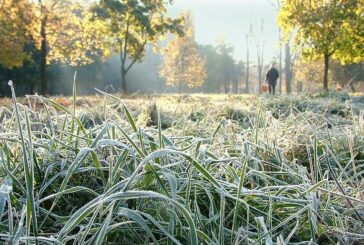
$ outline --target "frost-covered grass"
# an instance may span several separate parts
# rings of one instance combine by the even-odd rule
[[[9,100],[0,110],[0,244],[259,244],[360,244],[364,242],[364,140],[363,103],[344,94],[305,96],[276,97],[247,95],[137,96],[125,98],[101,93],[96,98],[63,98],[49,99],[32,95],[17,105]]]

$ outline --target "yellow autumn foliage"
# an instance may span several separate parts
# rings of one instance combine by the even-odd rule
[[[43,38],[41,34],[42,23],[44,25],[47,45],[47,62],[63,62],[72,65],[77,65],[86,64],[92,62],[90,55],[95,54],[92,48],[94,47],[93,26],[89,19],[91,15],[84,6],[79,5],[81,1],[55,0],[40,1],[14,0],[2,0],[0,3],[0,64],[6,67],[20,67],[26,59],[31,57],[28,53],[24,51],[26,45],[34,45],[36,49],[40,50]]]
[[[206,69],[206,60],[197,52],[197,44],[195,40],[194,30],[191,15],[188,11],[182,14],[184,19],[184,35],[182,36],[176,35],[162,51],[163,57],[163,63],[160,68],[160,75],[166,80],[167,86],[179,86],[180,91],[183,86],[191,88],[201,87],[206,79],[207,78]]]
[[[24,0],[15,1],[11,0],[0,0],[0,65],[10,68],[15,67],[21,67],[25,59],[29,58],[29,54],[24,51],[24,47],[27,41],[27,37],[28,33],[26,28],[27,20],[26,11],[29,7],[28,1]]]

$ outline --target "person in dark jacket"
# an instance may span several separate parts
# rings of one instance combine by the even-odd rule
[[[273,61],[272,63],[268,71],[267,70],[265,81],[267,81],[269,86],[269,93],[274,95],[275,93],[275,88],[277,83],[278,77],[279,79],[279,74],[278,70],[274,67],[275,65],[275,63]]]

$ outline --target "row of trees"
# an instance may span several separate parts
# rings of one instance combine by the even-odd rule
[[[182,35],[183,18],[172,19],[166,15],[168,1],[162,0],[124,0],[120,1],[104,0],[91,4],[87,1],[53,0],[40,0],[36,1],[20,0],[0,0],[0,7],[0,51],[0,65],[7,68],[16,68],[31,63],[37,63],[33,67],[39,70],[41,94],[48,94],[47,65],[53,62],[61,62],[76,66],[90,63],[99,57],[106,59],[116,52],[119,53],[121,63],[120,67],[121,77],[121,89],[127,92],[126,81],[126,75],[136,62],[142,60],[145,54],[145,48],[147,44],[156,45],[160,37],[170,32]]]
[[[292,91],[292,81],[295,69],[298,74],[297,78],[302,78],[302,74],[311,74],[317,64],[313,61],[323,58],[323,86],[324,90],[328,90],[329,80],[329,64],[330,60],[342,62],[340,64],[352,64],[359,63],[364,60],[364,2],[361,0],[317,0],[313,1],[299,0],[278,0],[277,5],[279,12],[278,20],[280,27],[284,34],[281,44],[283,43],[285,56],[284,61],[284,72],[286,92],[289,93]],[[224,44],[218,45],[218,52],[225,61],[226,66],[222,66],[221,70],[215,69],[220,72],[213,77],[220,77],[220,82],[225,80],[225,92],[229,91],[229,82],[233,80],[238,84],[236,76],[234,62],[231,57],[231,48]],[[253,32],[252,27],[246,37],[248,43],[251,37],[256,45],[257,59],[258,88],[260,88],[264,78],[264,64],[263,55],[264,45],[263,30],[263,20],[258,32]],[[293,67],[299,53],[301,57],[301,65],[305,61],[313,62],[314,65],[312,70],[307,70]],[[162,74],[167,80],[185,69],[176,69],[177,66],[173,65],[169,68],[169,73]],[[246,91],[249,91],[249,50],[247,50],[247,56],[245,73],[246,77]],[[174,50],[178,50],[178,44],[172,41],[171,46],[168,50],[166,60],[174,59],[171,56]],[[283,62],[282,52],[279,53],[279,68],[282,77],[283,70],[282,66]],[[340,66],[340,70],[350,70],[350,66]],[[202,74],[198,68],[195,72],[198,78]],[[296,49],[292,52],[292,39]],[[278,89],[282,92],[282,81]],[[182,52],[177,56],[184,56]],[[353,81],[354,77],[347,81]],[[358,67],[362,67],[362,62]],[[235,79],[230,77],[235,75]],[[182,78],[180,81],[187,80]],[[183,40],[182,43],[188,43]],[[243,71],[242,66],[240,71]]]
[[[0,73],[29,84],[29,93],[33,93],[37,85],[43,95],[48,93],[50,83],[52,91],[66,94],[70,86],[62,86],[63,73],[71,74],[70,66],[84,66],[76,68],[83,77],[87,74],[94,74],[94,78],[87,76],[90,82],[100,80],[100,73],[107,80],[106,84],[111,85],[124,91],[128,91],[126,80],[126,76],[134,65],[143,60],[146,54],[146,46],[150,50],[152,45],[159,52],[156,56],[149,51],[149,56],[155,56],[154,63],[149,65],[159,70],[159,75],[165,79],[167,86],[177,86],[179,91],[202,87],[199,91],[219,92],[223,80],[224,91],[228,92],[232,89],[238,91],[239,77],[243,70],[242,63],[237,64],[232,56],[233,48],[224,42],[219,42],[217,46],[209,46],[198,45],[195,40],[193,22],[190,12],[183,13],[179,18],[173,19],[166,17],[166,2],[160,1],[145,1],[130,0],[126,1],[102,1],[97,4],[89,5],[81,1],[59,1],[53,0],[45,2],[9,1],[2,1],[0,29],[2,27],[5,34],[11,34],[18,41],[12,42],[4,34],[0,39],[5,48],[0,59]],[[118,86],[109,75],[114,68],[106,68],[103,61],[115,61],[116,53],[120,61],[120,72],[121,82]],[[168,37],[170,42],[162,50],[157,47],[161,38],[168,33],[176,34]],[[14,23],[19,30],[6,29]],[[43,8],[44,13],[40,12],[36,15],[37,7]],[[52,72],[58,72],[58,77],[52,77]],[[162,54],[164,63],[159,63]],[[22,15],[27,12],[26,18]],[[11,19],[6,18],[11,15]],[[161,84],[156,82],[162,88]]]
[[[32,94],[37,86],[42,94],[48,94],[49,85],[55,86],[58,77],[50,77],[52,71],[59,71],[64,63],[68,66],[85,66],[79,69],[82,74],[95,74],[94,78],[88,75],[88,80],[98,81],[107,78],[108,82],[125,92],[137,82],[126,83],[126,76],[136,64],[144,60],[148,50],[158,50],[157,54],[148,53],[154,59],[154,63],[148,65],[156,85],[162,86],[159,76],[163,77],[168,86],[177,87],[176,91],[197,91],[218,92],[222,88],[224,92],[237,92],[242,90],[240,84],[245,80],[244,91],[250,92],[252,88],[252,71],[249,48],[245,62],[236,62],[233,57],[233,48],[225,42],[219,41],[216,46],[208,45],[199,45],[195,42],[193,23],[190,13],[185,13],[174,19],[167,16],[167,7],[170,1],[164,0],[103,0],[91,3],[85,0],[40,0],[36,1],[22,0],[0,0],[0,77],[20,78],[29,85]],[[295,70],[298,80],[318,69],[313,67],[308,70],[293,67],[297,52],[301,50],[301,57],[311,61],[305,67],[316,64],[313,60],[323,59],[324,89],[328,89],[329,71],[329,60],[337,60],[343,63],[360,63],[364,58],[364,9],[362,0],[277,0],[279,13],[278,20],[284,37],[281,41],[284,48],[285,60],[281,51],[278,56],[279,69],[285,76],[287,93],[291,92],[291,81]],[[263,57],[264,43],[262,22],[260,28],[252,29],[246,34],[246,42],[254,42],[256,46],[256,55],[258,63],[255,68],[257,85],[259,89],[264,79],[264,62]],[[118,85],[109,75],[110,69],[104,65],[116,60],[117,55],[120,81]],[[167,43],[160,41],[162,37],[167,37],[168,44],[162,50],[157,45]],[[296,48],[294,53],[291,48],[293,38]],[[282,93],[282,81],[278,88]],[[304,64],[302,59],[298,64]]]
[[[202,91],[211,92],[218,92],[222,86],[226,94],[231,91],[237,93],[238,91],[238,85],[240,82],[245,68],[243,64],[235,61],[233,57],[233,48],[223,40],[218,40],[217,46],[207,45],[198,45],[195,39],[192,17],[190,12],[186,12],[182,14],[185,21],[183,36],[175,36],[162,51],[163,59],[163,63],[160,67],[160,74],[166,82],[167,86],[177,86],[180,93],[183,89],[190,88],[201,88]]]
[[[153,47],[147,45],[145,57],[142,62],[136,64],[128,73],[128,79],[127,86],[129,92],[155,93],[160,92],[182,92],[203,92],[215,93],[228,92],[240,92],[246,87],[243,83],[243,75],[245,71],[245,66],[240,62],[236,62],[232,56],[232,47],[225,42],[219,42],[214,45],[204,45],[198,44],[196,49],[198,57],[205,62],[203,69],[206,73],[205,80],[200,80],[200,84],[194,84],[190,82],[190,88],[185,81],[181,82],[182,89],[178,83],[172,83],[167,85],[166,81],[161,76],[160,72],[164,66],[165,60],[161,53],[169,54],[166,52],[153,52]],[[50,94],[58,94],[69,95],[72,91],[72,82],[74,73],[77,69],[77,75],[78,93],[83,94],[93,94],[95,87],[112,92],[119,91],[120,85],[120,58],[118,54],[114,54],[105,61],[97,58],[95,62],[79,67],[74,67],[64,64],[52,62],[47,68]],[[39,76],[31,69],[30,65],[19,68],[9,70],[0,68],[0,96],[10,96],[7,84],[7,80],[11,79],[15,80],[18,95],[31,93],[30,86],[32,79],[37,80]],[[253,84],[256,79],[255,73],[256,67],[251,66],[252,75],[250,80]],[[229,50],[228,54],[219,52],[222,50]],[[223,49],[221,46],[227,46]]]

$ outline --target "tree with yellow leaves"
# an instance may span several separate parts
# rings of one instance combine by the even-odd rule
[[[18,1],[8,0],[0,0],[0,65],[7,68],[21,67],[25,59],[29,58],[29,54],[24,51],[24,47],[27,42],[27,31],[26,27],[28,20],[26,9],[30,6],[27,0]]]
[[[160,74],[166,81],[168,86],[178,86],[180,93],[184,86],[191,88],[201,87],[206,79],[207,76],[206,71],[206,60],[198,53],[195,38],[193,24],[191,15],[188,11],[182,14],[184,21],[184,35],[180,36],[176,35],[162,51],[163,57],[163,63],[160,69]]]
[[[41,94],[48,94],[48,83],[46,73],[46,66],[52,62],[62,62],[74,66],[86,64],[92,62],[90,55],[94,54],[92,50],[94,46],[93,32],[90,24],[88,20],[91,16],[84,7],[79,4],[82,1],[56,0],[38,0],[38,3],[33,3],[33,18],[29,27],[30,32],[40,53],[40,72]]]
[[[325,90],[328,90],[328,80],[329,62],[330,58],[337,59],[344,63],[356,63],[364,59],[364,49],[363,45],[364,41],[364,4],[362,0],[314,0],[310,1],[304,0],[281,0],[281,9],[278,18],[280,25],[287,34],[295,32],[295,40],[296,44],[302,47],[303,56],[309,59],[316,59],[323,58],[324,62],[324,73],[323,86]]]
[[[94,46],[93,29],[92,24],[88,21],[91,16],[84,7],[80,5],[81,1],[59,0],[40,0],[36,1],[16,0],[0,0],[0,28],[1,32],[0,41],[0,64],[8,68],[17,67],[21,67],[26,59],[31,59],[32,55],[28,52],[24,51],[26,46],[33,46],[32,50],[37,53],[40,70],[40,84],[41,94],[48,94],[48,84],[46,72],[46,66],[52,62],[62,62],[74,66],[92,62],[91,55],[96,53],[91,52]]]

